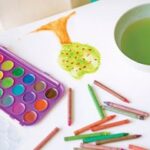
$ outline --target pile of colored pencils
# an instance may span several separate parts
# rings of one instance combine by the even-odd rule
[[[124,119],[119,121],[115,121],[111,122],[116,118],[116,115],[114,115],[106,116],[106,112],[107,110],[115,113],[124,115],[133,118],[137,119],[144,120],[149,116],[149,113],[133,108],[125,106],[121,104],[117,104],[112,102],[104,102],[105,105],[102,104],[96,94],[92,86],[88,84],[88,89],[96,108],[98,113],[101,118],[100,120],[94,122],[74,131],[74,135],[72,136],[65,137],[64,140],[67,141],[82,140],[82,142],[79,147],[80,148],[74,148],[74,150],[121,150],[125,150],[125,148],[113,147],[108,146],[104,146],[104,144],[118,142],[128,140],[136,139],[141,137],[143,135],[137,134],[132,134],[124,132],[118,133],[112,133],[108,131],[103,131],[110,128],[127,124],[131,123],[131,120],[127,119]],[[94,84],[99,87],[116,97],[122,101],[127,103],[131,102],[128,99],[121,95],[117,92],[109,88],[105,85],[97,81],[94,81]],[[148,150],[148,149],[130,144],[128,148],[132,150]],[[72,115],[71,114],[71,110],[69,109],[73,107],[70,105],[71,101],[70,90],[69,91],[69,108],[68,110],[69,114],[68,116]],[[92,133],[84,134],[83,133],[89,130],[93,132]],[[69,122],[72,117],[68,117],[68,123]]]

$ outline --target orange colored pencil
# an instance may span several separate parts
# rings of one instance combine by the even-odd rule
[[[96,85],[109,93],[116,97],[124,102],[129,103],[130,101],[128,99],[117,92],[113,90],[101,83],[95,80],[94,83]]]
[[[35,150],[41,150],[41,148],[45,146],[49,140],[53,138],[53,137],[60,129],[57,127],[55,128],[42,140],[34,149]]]
[[[130,144],[129,147],[130,150],[148,150],[148,149],[138,146],[137,146]]]
[[[104,123],[109,121],[116,117],[116,115],[109,115],[111,116],[107,116],[107,117],[103,119],[90,124],[79,129],[75,131],[74,132],[75,135],[78,135],[86,131],[91,129],[91,128]]]
[[[130,120],[126,119],[124,120],[123,120],[115,122],[102,125],[99,125],[91,128],[92,131],[96,131],[105,129],[113,127],[122,125],[130,123]]]
[[[73,116],[71,115],[73,115],[72,106],[72,88],[69,88],[68,91],[68,126],[71,126],[73,120]]]

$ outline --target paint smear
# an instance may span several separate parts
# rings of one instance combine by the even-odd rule
[[[101,59],[100,54],[98,50],[92,46],[85,44],[77,43],[73,42],[72,43],[67,30],[67,24],[68,20],[71,16],[75,14],[75,12],[73,12],[68,15],[60,18],[59,19],[42,26],[34,31],[32,32],[47,31],[53,31],[59,39],[60,43],[62,44],[62,48],[59,57],[59,63],[62,68],[70,73],[74,78],[79,79],[84,75],[88,73],[92,73],[96,71],[99,67]]]
[[[69,43],[71,44],[66,44],[62,45],[62,49],[61,52],[59,56],[59,63],[63,69],[69,72],[75,78],[80,79],[84,74],[89,73],[95,72],[99,67],[100,63],[100,55],[97,49],[91,46],[86,44],[74,43]]]

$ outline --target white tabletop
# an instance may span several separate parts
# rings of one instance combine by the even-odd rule
[[[23,142],[19,149],[22,150],[31,150],[56,126],[61,128],[60,133],[44,147],[44,149],[57,150],[70,150],[74,147],[78,147],[81,141],[69,142],[64,142],[63,137],[66,136],[73,135],[73,131],[87,124],[98,120],[99,116],[87,89],[87,83],[93,84],[93,80],[96,79],[101,81],[113,89],[121,93],[130,99],[132,103],[128,105],[149,112],[150,84],[150,73],[139,70],[128,64],[121,56],[114,40],[114,31],[115,25],[120,16],[129,9],[135,6],[149,2],[150,0],[120,0],[122,1],[114,0],[99,0],[101,1],[76,9],[76,14],[69,21],[67,27],[72,41],[89,44],[97,48],[101,52],[102,60],[99,70],[95,73],[88,75],[86,75],[80,80],[73,79],[68,73],[61,69],[57,61],[61,46],[56,36],[51,32],[44,32],[29,34],[32,31],[38,27],[50,21],[70,13],[67,12],[17,28],[0,34],[0,44],[4,45],[13,51],[18,55],[39,68],[50,74],[54,77],[63,82],[66,87],[72,87],[74,90],[74,124],[70,127],[67,126],[67,96],[65,95],[61,101],[39,124],[28,127],[19,125],[8,117],[7,118],[16,125],[22,134]],[[130,141],[121,142],[108,145],[127,148],[127,145],[131,143],[150,148],[149,138],[150,140],[150,117],[147,120],[143,121],[132,119],[132,123],[122,126],[110,129],[110,131],[114,133],[121,132],[128,132],[132,134],[143,134],[142,138]],[[102,101],[113,101],[124,105],[124,103],[102,90],[94,86],[98,95]],[[117,120],[129,118],[125,116],[118,115]],[[0,111],[0,115],[4,115],[4,113]]]

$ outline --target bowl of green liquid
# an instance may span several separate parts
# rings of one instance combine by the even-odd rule
[[[115,32],[114,34],[116,43],[119,49],[126,57],[131,62],[147,70],[147,68],[150,72],[150,4],[146,4],[144,5],[138,6],[128,11],[122,16],[121,17],[117,23],[115,28]]]

